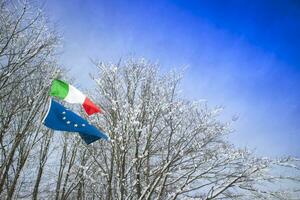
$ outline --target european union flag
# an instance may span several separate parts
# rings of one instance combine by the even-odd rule
[[[57,130],[71,132],[78,132],[83,140],[88,144],[89,144],[97,140],[103,138],[101,139],[109,140],[109,137],[100,131],[95,127],[89,124],[89,122],[84,119],[73,112],[69,110],[62,105],[52,99],[51,100],[49,108],[49,109],[44,119],[44,124],[48,127],[52,129]]]

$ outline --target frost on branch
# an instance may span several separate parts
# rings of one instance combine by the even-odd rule
[[[42,176],[46,161],[48,156],[52,135],[51,131],[44,129],[41,121],[47,104],[49,82],[56,72],[56,65],[54,57],[58,43],[58,37],[50,27],[42,12],[28,1],[8,1],[0,0],[0,146],[0,199],[13,199],[28,198],[37,199],[42,183]]]
[[[96,93],[98,102],[106,112],[102,120],[98,120],[98,125],[107,131],[114,142],[109,145],[97,144],[93,147],[93,157],[90,161],[92,165],[99,167],[107,176],[99,178],[104,187],[100,186],[95,190],[101,198],[116,199],[247,199],[271,198],[287,199],[298,194],[293,191],[285,192],[271,185],[280,180],[287,180],[288,177],[272,177],[272,169],[279,163],[269,159],[256,157],[246,149],[238,149],[228,142],[225,136],[231,132],[230,123],[220,122],[217,118],[223,108],[219,106],[212,110],[206,105],[205,101],[191,102],[185,99],[178,93],[182,74],[177,74],[173,72],[163,75],[159,71],[158,66],[144,59],[138,60],[131,59],[117,64],[98,63],[99,74],[93,78],[97,84]],[[96,171],[93,179],[97,180]],[[296,168],[289,164],[284,166]]]

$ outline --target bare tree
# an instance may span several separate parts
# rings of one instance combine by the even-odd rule
[[[26,1],[5,1],[1,0],[0,3],[0,115],[1,119],[0,126],[0,142],[1,146],[0,167],[0,199],[5,198],[10,199],[15,198],[20,188],[26,184],[32,184],[22,178],[26,163],[32,152],[36,144],[43,140],[43,127],[41,123],[42,115],[45,110],[46,105],[49,82],[55,71],[55,61],[53,58],[57,44],[57,36],[48,26],[41,12],[34,12],[35,8]]]
[[[275,180],[267,171],[279,161],[257,157],[245,149],[238,149],[228,142],[226,137],[230,130],[230,123],[222,123],[217,118],[220,108],[210,109],[202,102],[190,102],[181,97],[179,93],[180,73],[171,72],[162,76],[157,66],[144,60],[130,60],[122,64],[106,64],[98,63],[99,75],[93,78],[97,85],[97,92],[98,96],[96,100],[105,109],[105,115],[93,118],[93,122],[108,132],[112,140],[110,145],[100,142],[88,147],[90,157],[82,168],[84,169],[86,191],[97,199],[233,199],[266,199],[270,198],[289,199],[287,195],[278,197],[279,191],[271,187],[265,188],[261,186]],[[285,177],[276,177],[277,182]]]

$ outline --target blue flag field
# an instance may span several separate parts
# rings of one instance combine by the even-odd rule
[[[90,125],[88,121],[79,116],[75,113],[69,110],[62,105],[55,101],[56,100],[51,99],[49,109],[44,118],[43,123],[48,127],[52,129],[57,130],[71,132],[78,132],[82,139],[88,144],[89,144],[99,139],[109,140],[109,137],[105,134],[92,125]]]

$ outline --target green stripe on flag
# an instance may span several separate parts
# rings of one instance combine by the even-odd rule
[[[69,85],[65,82],[60,80],[54,79],[52,82],[51,88],[50,91],[50,95],[53,96],[57,97],[61,99],[64,99],[67,95],[69,91]]]

